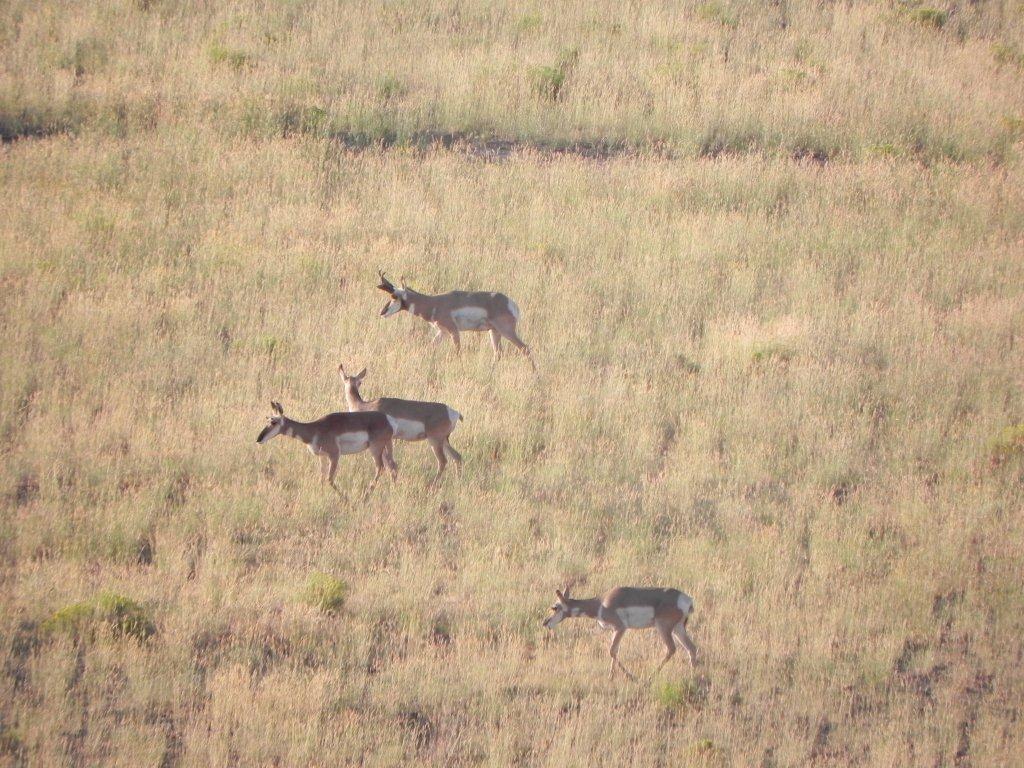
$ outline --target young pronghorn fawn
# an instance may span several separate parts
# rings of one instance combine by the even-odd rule
[[[446,332],[451,338],[458,353],[460,349],[460,331],[489,332],[492,346],[496,357],[501,357],[501,341],[504,337],[517,348],[529,359],[532,366],[536,369],[528,347],[517,335],[516,328],[520,315],[519,307],[508,297],[502,293],[454,291],[437,295],[430,295],[417,292],[406,285],[404,278],[400,280],[401,288],[397,288],[379,271],[380,280],[379,289],[389,294],[391,299],[380,312],[381,316],[387,318],[404,309],[432,324],[436,327],[435,344]]]
[[[666,654],[654,673],[655,674],[675,655],[677,638],[687,651],[692,667],[697,664],[697,650],[686,631],[686,625],[693,610],[693,599],[683,592],[670,588],[649,588],[615,587],[600,598],[572,599],[567,588],[564,593],[556,589],[557,601],[550,608],[551,614],[543,623],[545,628],[552,629],[564,619],[582,616],[597,620],[602,629],[610,629],[614,631],[609,651],[611,658],[611,675],[614,676],[616,665],[632,679],[636,678],[617,660],[618,647],[626,630],[656,627],[666,647]]]
[[[391,419],[381,412],[351,413],[332,413],[312,422],[299,422],[285,416],[282,406],[275,400],[270,403],[276,415],[269,417],[267,426],[258,435],[257,442],[262,445],[278,435],[294,437],[306,445],[312,453],[321,459],[322,479],[337,491],[334,480],[340,456],[369,450],[376,465],[376,473],[366,493],[370,494],[375,487],[386,463],[394,481],[397,476],[397,467],[392,456],[392,443],[395,427]]]
[[[353,376],[346,375],[343,364],[338,369],[344,383],[346,402],[350,412],[366,412],[379,411],[390,417],[394,426],[395,438],[408,441],[426,440],[434,452],[438,465],[437,473],[429,485],[439,482],[450,457],[461,469],[462,457],[450,444],[450,436],[462,418],[461,414],[445,404],[433,402],[416,401],[392,398],[381,398],[365,402],[360,393],[360,387],[367,372],[365,368]]]

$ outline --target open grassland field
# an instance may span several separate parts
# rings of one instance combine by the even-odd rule
[[[1024,751],[1024,240],[1024,6],[1017,2],[564,2],[187,3],[158,0],[88,4],[4,0],[0,15],[0,765],[683,765],[1012,766]],[[361,501],[373,469],[367,454],[342,458],[337,495],[319,484],[317,462],[295,441],[254,442],[276,398],[298,419],[344,409],[337,364],[369,368],[363,394],[443,400],[466,416],[452,438],[467,463],[428,495],[435,461],[424,444],[395,443],[400,477]],[[554,588],[571,582],[581,597],[621,584],[680,587],[696,599],[690,631],[704,658],[692,671],[681,653],[650,683],[662,647],[654,632],[627,633],[619,658],[643,680],[608,679],[607,635],[585,620],[540,628]],[[514,353],[495,364],[485,336],[464,333],[461,357],[408,314],[382,321],[377,267],[430,293],[459,288],[505,291],[517,301],[540,374]]]

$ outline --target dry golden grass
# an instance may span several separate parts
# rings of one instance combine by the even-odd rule
[[[3,6],[0,119],[7,142],[0,151],[0,329],[0,765],[536,765],[1013,765],[1024,748],[1019,720],[1024,690],[1024,531],[1024,389],[1024,175],[1020,161],[1021,69],[1001,52],[1020,38],[1022,10],[1013,4],[950,4],[941,28],[904,5],[781,3],[490,5],[483,2],[194,6],[157,1],[81,8],[18,2]],[[365,454],[342,462],[339,498],[318,485],[316,461],[291,441],[254,444],[272,397],[300,418],[341,408],[337,362],[369,367],[365,393],[445,400],[466,416],[453,438],[467,465],[430,496],[433,460],[425,446],[399,444],[400,482],[359,501],[373,467]],[[653,684],[607,680],[606,635],[576,622],[549,636],[539,626],[553,589],[570,580],[581,595],[624,583],[682,587],[697,601],[691,632],[705,660],[694,672],[678,657]],[[379,320],[378,266],[425,290],[501,289],[516,298],[541,374],[513,355],[494,365],[485,339],[467,335],[462,356],[429,344],[431,329],[409,317]],[[629,633],[620,657],[645,674],[661,655],[653,633]],[[578,51],[554,97],[550,70],[570,48]]]

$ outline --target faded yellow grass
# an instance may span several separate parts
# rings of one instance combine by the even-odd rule
[[[337,46],[341,69],[327,68],[330,19],[321,5],[190,15],[160,4],[64,14],[52,7],[9,6],[23,20],[5,62],[4,92],[28,113],[42,103],[102,116],[110,95],[152,90],[162,104],[148,124],[84,119],[73,131],[9,143],[0,152],[0,764],[230,765],[229,764],[1012,765],[1020,749],[1023,455],[1010,449],[993,462],[993,442],[1023,420],[1024,196],[1017,146],[997,144],[1003,112],[1019,111],[1019,82],[1002,70],[958,91],[957,80],[988,66],[970,52],[1014,30],[1018,17],[966,9],[941,31],[908,26],[900,12],[882,4],[836,9],[834,18],[855,21],[893,57],[874,57],[884,72],[873,97],[905,87],[911,59],[949,74],[932,111],[905,115],[915,129],[971,147],[970,160],[901,143],[899,152],[874,152],[873,125],[845,96],[827,121],[840,152],[830,162],[792,161],[797,144],[740,146],[713,158],[679,138],[673,160],[650,152],[657,135],[641,137],[638,154],[597,160],[547,152],[577,109],[582,137],[620,141],[614,120],[645,122],[635,91],[605,101],[587,89],[651,72],[641,36],[671,17],[686,47],[712,11],[647,9],[633,22],[600,5],[601,24],[622,24],[621,38],[581,33],[578,70],[564,100],[540,105],[521,69],[533,62],[501,44],[533,9],[489,10],[482,6],[350,9],[342,40],[376,41],[359,70],[349,46]],[[479,99],[497,134],[531,145],[498,163],[462,151],[351,149],[351,133],[240,131],[231,106],[309,60],[310,76],[322,84],[402,74],[437,51],[420,81],[411,76],[393,118],[418,130],[470,130],[457,85],[430,67],[454,67],[468,51],[517,64],[505,85]],[[467,458],[436,495],[426,495],[434,461],[424,446],[399,445],[400,483],[358,500],[371,476],[371,460],[346,458],[339,471],[340,499],[317,484],[317,463],[294,442],[253,440],[275,398],[298,417],[315,417],[342,405],[337,363],[369,367],[365,392],[447,401],[466,416],[452,442]],[[583,624],[565,623],[553,637],[539,627],[554,587],[570,581],[589,594],[617,584],[674,585],[695,596],[692,633],[706,663],[693,673],[677,658],[660,679],[675,688],[607,681],[606,636]],[[431,329],[407,316],[381,321],[377,267],[405,275],[417,289],[493,288],[513,295],[540,376],[514,355],[495,365],[487,343],[469,335],[459,358],[429,343]],[[841,43],[861,27],[824,27],[810,9],[797,4],[785,33],[769,33],[765,16],[736,3],[725,9],[740,14],[731,62],[748,62],[755,41]],[[99,620],[87,632],[60,631],[59,609],[122,594],[146,608],[158,632],[144,643],[117,636]],[[125,45],[112,49],[100,74],[47,92],[66,70],[44,64],[85,33],[111,39],[110,15],[122,13]],[[279,14],[293,13],[297,36],[273,43],[274,54],[224,73],[209,45],[247,47]],[[536,61],[552,61],[579,9],[551,16],[514,34],[538,35]],[[660,643],[649,633],[630,634],[620,656],[631,669],[647,674],[658,661]],[[345,583],[344,603],[333,615],[309,603],[310,580],[326,574]],[[760,76],[724,63],[720,51],[693,65],[736,84]],[[391,12],[413,20],[397,40],[368,23]],[[494,18],[493,33],[479,40],[467,19]],[[415,107],[419,99],[450,109],[451,121]],[[417,44],[407,55],[392,49],[409,35]]]

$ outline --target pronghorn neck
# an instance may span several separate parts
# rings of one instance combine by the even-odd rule
[[[350,411],[358,411],[363,409],[362,407],[366,404],[361,395],[358,388],[346,383],[345,389],[346,399]]]
[[[436,312],[436,297],[429,295],[420,293],[411,289],[406,289],[406,294],[407,308],[410,313],[428,320],[433,320]]]
[[[598,613],[601,603],[600,598],[595,597],[588,599],[567,599],[565,603],[571,612],[569,617],[586,617],[595,619],[598,618]]]
[[[317,433],[316,428],[310,424],[293,420],[284,416],[284,425],[281,432],[282,435],[295,438],[308,445],[312,442]]]

